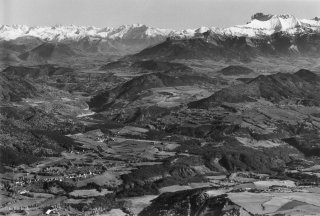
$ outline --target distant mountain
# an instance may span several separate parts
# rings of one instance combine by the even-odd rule
[[[60,43],[44,43],[36,47],[31,50],[19,55],[19,58],[26,61],[33,61],[38,62],[47,61],[55,59],[62,59],[70,57],[77,56],[78,54],[72,49],[67,45]]]
[[[245,40],[242,41],[237,38],[231,39],[228,41],[224,41],[225,45],[208,42],[200,38],[191,38],[193,39],[173,40],[168,40],[160,44],[145,49],[138,53],[134,55],[125,57],[124,59],[138,60],[155,59],[167,60],[180,59],[212,59],[217,60],[229,58],[238,58],[244,60],[248,59],[251,57],[255,56],[255,50],[247,44]],[[228,42],[233,43],[228,45],[227,44]]]
[[[299,19],[291,15],[267,15],[259,13],[252,16],[252,20],[244,25],[239,25],[223,29],[219,28],[202,27],[195,29],[176,30],[156,28],[140,24],[125,25],[115,28],[100,28],[89,26],[62,26],[62,25],[38,27],[30,27],[23,25],[4,25],[0,26],[0,47],[5,48],[10,55],[17,55],[10,52],[19,52],[18,55],[31,50],[43,43],[58,44],[62,44],[77,52],[106,53],[114,55],[124,55],[136,53],[146,48],[152,47],[169,39],[174,40],[196,39],[201,38],[218,47],[227,48],[239,48],[239,45],[258,47],[266,51],[271,52],[278,49],[289,49],[293,52],[316,52],[320,51],[318,43],[320,36],[320,21],[317,19]],[[4,58],[8,58],[9,54],[6,54]],[[278,40],[280,36],[281,40]]]
[[[320,21],[317,19],[299,19],[291,15],[265,15],[261,13],[254,14],[251,21],[245,25],[239,25],[223,29],[215,28],[201,27],[197,29],[176,30],[166,29],[162,29],[139,24],[125,25],[115,28],[111,28],[107,27],[103,28],[99,28],[91,26],[76,26],[72,25],[68,26],[56,25],[57,26],[30,27],[23,25],[11,25],[13,26],[3,25],[0,28],[0,38],[4,40],[10,40],[26,36],[36,37],[48,41],[80,40],[87,37],[116,40],[149,40],[160,41],[167,37],[189,38],[208,31],[211,31],[217,34],[239,36],[248,36],[253,37],[259,35],[270,35],[276,32],[282,31],[291,34],[314,31],[320,32]]]
[[[80,40],[86,37],[91,37],[108,39],[119,40],[117,39],[130,40],[139,40],[143,39],[150,38],[154,39],[167,37],[173,30],[155,28],[144,25],[138,24],[133,24],[131,25],[123,25],[117,28],[111,28],[107,27],[103,28],[99,28],[91,26],[87,27],[81,26],[73,26],[75,25],[65,26],[60,25],[52,26],[34,27],[30,27],[23,25],[14,25],[10,26],[6,25],[2,25],[0,28],[0,38],[6,40],[10,40],[15,39],[19,37],[30,36],[39,38],[46,41],[57,41],[76,40]]]
[[[4,40],[0,41],[0,47],[3,53],[4,52],[13,52],[18,53],[25,52],[33,48],[42,44],[43,43],[40,39],[32,37],[23,37],[21,38],[17,38],[13,40],[7,41]]]
[[[267,15],[260,13],[256,13],[258,14],[253,15],[251,21],[245,25],[239,25],[225,29],[225,33],[228,34],[240,36],[244,36],[242,35],[253,37],[259,35],[270,35],[276,32],[285,32],[289,34],[293,34],[305,32],[315,31],[319,32],[320,22],[316,19],[299,19],[292,15],[284,14],[286,15]]]
[[[25,52],[43,43],[44,42],[40,39],[33,37],[26,36],[24,37],[20,37],[13,40],[5,41],[7,40],[1,40],[0,43],[0,62],[7,64],[13,63],[17,63],[20,61],[18,57],[20,54]]]
[[[306,56],[319,58],[320,54],[320,33],[298,33],[295,35],[290,35],[284,32],[277,32],[270,35],[253,38],[246,36],[234,36],[218,35],[211,33],[205,38],[198,38],[198,37],[187,39],[168,39],[165,41],[152,47],[149,47],[134,55],[125,57],[126,60],[141,60],[154,59],[163,60],[186,59],[193,59],[230,60],[235,59],[243,62],[247,62],[252,60],[259,56],[290,56],[304,55]]]

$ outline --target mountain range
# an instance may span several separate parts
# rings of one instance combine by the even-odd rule
[[[57,25],[50,27],[30,27],[23,25],[1,25],[0,30],[0,59],[4,62],[32,61],[36,63],[64,61],[70,57],[74,59],[80,56],[88,56],[88,54],[105,54],[109,56],[121,56],[138,53],[135,57],[142,58],[172,59],[194,58],[213,58],[217,60],[228,58],[240,58],[243,62],[259,54],[296,53],[312,55],[319,53],[320,23],[319,18],[309,19],[299,19],[291,15],[268,15],[257,13],[251,17],[251,21],[244,25],[239,25],[223,29],[203,27],[192,29],[181,30],[161,29],[139,24],[125,25],[115,28],[104,28],[77,26],[72,25],[68,26]],[[195,39],[202,39],[197,41],[191,41]]]
[[[196,36],[199,33],[210,31],[216,34],[238,36],[248,36],[252,37],[264,35],[270,35],[276,32],[284,31],[290,34],[313,31],[314,32],[320,32],[320,22],[318,18],[308,19],[299,19],[292,15],[265,15],[261,13],[258,13],[252,16],[251,21],[244,25],[237,25],[229,28],[201,27],[196,29],[174,30],[157,28],[140,24],[125,25],[115,28],[108,27],[100,28],[92,26],[77,26],[73,25],[65,26],[61,25],[51,26],[45,26],[29,27],[25,25],[2,25],[0,28],[0,39],[5,40],[12,40],[21,37],[30,36],[39,38],[43,40],[50,41],[80,40],[86,37],[90,37],[99,39],[126,40],[141,40],[146,39],[161,40],[167,37],[187,38]]]

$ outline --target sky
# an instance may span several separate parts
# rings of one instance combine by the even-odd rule
[[[139,23],[161,28],[179,29],[196,28],[201,26],[216,27],[228,27],[248,22],[254,13],[259,12],[274,14],[292,14],[299,18],[312,18],[316,16],[320,17],[320,0],[0,0],[0,24],[24,24],[30,26],[56,25],[57,24],[68,25],[72,24],[76,25],[104,27],[116,27],[125,24]]]

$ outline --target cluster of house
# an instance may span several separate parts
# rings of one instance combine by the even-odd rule
[[[81,154],[92,153],[93,151],[88,149],[88,150],[81,149],[83,150],[79,151],[77,151],[72,149],[68,152],[72,154],[77,154],[77,155]]]
[[[63,174],[63,170],[59,169],[54,169],[47,167],[43,169],[39,175],[50,176],[55,175],[59,175]]]
[[[80,173],[73,173],[71,174],[61,173],[61,176],[57,176],[48,178],[39,178],[35,176],[34,178],[23,176],[18,178],[14,183],[15,186],[19,186],[23,187],[23,186],[41,181],[44,182],[59,181],[63,181],[67,179],[71,179],[77,181],[92,177],[98,175],[102,174],[103,171],[101,170],[102,171],[98,171],[92,172],[94,171],[88,171]]]
[[[66,208],[69,206],[65,204],[62,205],[64,206],[60,206],[60,204],[58,204],[56,205],[50,206],[50,207],[46,209],[44,213],[47,215],[60,215],[59,210],[61,210],[61,208]],[[84,213],[83,211],[84,216],[85,215],[90,215],[94,216],[95,215],[99,215],[108,211],[109,209],[106,207],[96,207]]]
[[[98,142],[103,142],[107,144],[110,142],[108,141],[114,141],[114,139],[110,137],[106,136],[98,136],[100,137],[96,137],[94,140]]]
[[[33,177],[26,176],[23,176],[19,177],[19,178],[15,180],[14,184],[17,186],[23,186],[34,183],[39,181],[41,179],[39,179],[35,177],[31,178]]]
[[[69,174],[64,175],[64,178],[67,179],[80,180],[81,180],[91,177],[98,175],[99,175],[103,172],[101,171],[94,172],[90,171],[87,171],[87,172],[76,174],[77,173]]]
[[[62,173],[61,176],[58,177],[48,178],[43,179],[43,180],[48,182],[53,181],[63,181],[67,179],[71,179],[75,181],[77,181],[89,178],[94,176],[99,175],[103,172],[101,171],[94,171],[96,172],[90,171],[83,171],[85,172],[77,173],[72,173],[68,174],[66,173]]]

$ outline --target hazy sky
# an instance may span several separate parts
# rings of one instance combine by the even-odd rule
[[[311,18],[316,16],[320,16],[320,0],[0,0],[0,24],[25,24],[30,26],[41,25],[69,24],[82,25],[93,25],[99,27],[115,27],[124,24],[141,23],[157,27],[178,29],[191,28],[206,26],[228,27],[238,24],[244,24],[249,20],[251,15],[257,12],[276,14],[281,14],[285,13],[292,14],[300,18]]]

